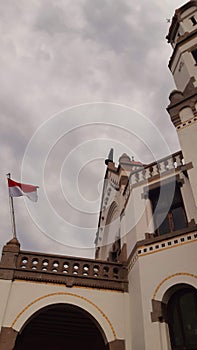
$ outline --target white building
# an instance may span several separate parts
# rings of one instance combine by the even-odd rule
[[[122,155],[119,160],[119,166],[115,167],[113,160],[112,151],[106,162],[107,166],[98,231],[96,241],[96,257],[114,261],[126,261],[128,266],[131,345],[131,349],[197,349],[197,295],[196,288],[197,284],[196,267],[197,257],[196,252],[197,224],[197,87],[197,1],[189,1],[175,12],[167,38],[173,49],[173,53],[169,63],[169,67],[173,75],[177,89],[170,94],[170,104],[167,109],[178,134],[182,151],[148,165],[143,165],[130,159],[126,154]]]
[[[197,243],[197,140],[196,136],[197,114],[197,0],[188,2],[176,11],[171,24],[167,38],[173,49],[169,64],[177,89],[170,94],[170,103],[167,109],[178,134],[181,147],[181,151],[151,164],[145,165],[130,159],[125,153],[120,157],[118,168],[113,161],[113,150],[106,161],[107,168],[105,176],[98,229],[95,242],[96,246],[96,259],[88,259],[50,255],[39,253],[21,251],[18,241],[13,239],[4,246],[0,268],[0,328],[0,350],[46,349],[51,350],[61,349],[130,350],[197,350],[197,344]]]

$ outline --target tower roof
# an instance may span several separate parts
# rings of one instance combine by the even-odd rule
[[[137,161],[134,160],[134,158],[133,156],[131,161],[130,157],[125,153],[123,153],[119,159],[119,164],[121,165],[125,164],[123,165],[138,166],[136,167],[140,166],[144,166],[143,165],[141,162]]]
[[[129,156],[125,153],[124,153],[120,156],[119,161],[120,165],[122,163],[130,163],[131,160]]]

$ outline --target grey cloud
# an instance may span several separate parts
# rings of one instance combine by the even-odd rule
[[[18,2],[8,1],[0,3],[1,21],[0,33],[1,37],[0,46],[1,51],[0,62],[0,90],[1,150],[0,175],[4,180],[6,172],[10,170],[16,180],[20,178],[21,164],[28,141],[39,126],[52,115],[67,107],[85,102],[100,101],[114,102],[135,108],[153,122],[164,135],[172,150],[176,150],[179,146],[176,135],[165,109],[168,102],[168,95],[173,86],[167,64],[171,52],[165,41],[165,36],[168,29],[165,18],[172,15],[175,8],[181,5],[182,1],[176,0],[173,4],[168,0],[164,6],[160,0],[140,1],[134,5],[130,0],[112,0],[44,1],[36,0],[32,2],[24,0]],[[105,157],[111,145],[111,138],[121,139],[120,133],[111,127],[83,129],[59,143],[48,158],[45,171],[47,190],[51,203],[62,218],[82,227],[95,228],[97,223],[96,214],[84,214],[70,209],[62,195],[59,185],[60,169],[65,157],[77,145],[93,138],[105,137],[108,141],[103,141],[98,145],[90,145],[93,159],[100,149],[99,157]],[[36,225],[28,214],[26,207],[21,199],[16,199],[17,223],[19,238],[24,249],[42,250],[72,254],[89,254],[91,250],[85,249],[89,241],[93,242],[95,233],[93,229],[90,238],[81,233],[75,235],[75,242],[79,241],[82,250],[69,247],[70,235],[66,236],[68,245],[62,245],[47,237]],[[105,169],[104,165],[101,161],[95,174],[96,163],[87,165],[80,174],[79,185],[82,196],[89,201],[99,196],[97,189],[98,182],[102,181]],[[11,237],[9,211],[7,204],[0,214],[1,230],[1,245]],[[145,153],[144,146],[139,142],[135,142],[124,134],[125,145],[140,158]],[[36,159],[40,156],[37,149],[32,156],[32,164],[28,164],[27,181],[31,179],[35,183],[37,176]],[[65,170],[62,176],[64,190],[72,190],[73,180]],[[69,167],[76,169],[84,154],[76,151]],[[1,202],[7,203],[7,188],[5,183],[0,190]],[[116,161],[123,150],[119,144],[114,143]],[[143,161],[148,162],[152,156],[149,152]],[[63,232],[62,226],[57,228],[57,235]],[[86,120],[86,116],[83,112],[81,120]],[[68,116],[67,125],[71,122],[72,118]],[[135,120],[131,117],[130,122],[131,127]],[[106,121],[100,114],[99,121]],[[41,192],[43,184],[38,183]],[[115,120],[120,120],[118,114]]]
[[[44,2],[39,11],[39,14],[36,20],[35,24],[35,28],[38,30],[42,31],[47,32],[51,35],[55,35],[59,33],[64,33],[67,31],[66,22],[64,15],[61,8],[56,4],[50,1],[46,1],[48,2]]]
[[[108,49],[111,49],[115,51],[120,53],[129,43],[129,39],[130,27],[126,20],[126,16],[130,10],[125,1],[102,0],[90,1],[92,0],[87,0],[84,7],[84,14],[88,25],[84,29],[83,34],[85,38],[90,38],[95,41],[102,45],[106,45]]]

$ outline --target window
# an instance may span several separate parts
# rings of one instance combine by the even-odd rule
[[[195,49],[191,52],[194,59],[195,61],[196,66],[197,64],[197,49]]]
[[[169,327],[172,349],[173,350],[197,350],[197,291],[193,288],[186,287],[179,290],[172,295],[167,305],[167,320]]]
[[[117,240],[113,243],[112,248],[112,249],[109,254],[109,261],[117,262],[118,260],[118,258],[121,252],[121,244],[120,239],[115,239]]]
[[[155,228],[155,233],[160,235],[179,230],[187,226],[187,221],[180,189],[180,186],[178,182],[174,183],[172,182],[167,184],[166,184],[156,188],[149,191],[149,197],[152,205],[153,213]]]
[[[112,261],[117,262],[118,260],[118,258],[121,253],[121,244],[120,231],[120,227],[116,236],[115,239],[115,240],[112,246],[112,248],[109,254],[109,260]]]
[[[195,16],[192,16],[190,19],[193,25],[193,26],[197,24],[197,22]]]

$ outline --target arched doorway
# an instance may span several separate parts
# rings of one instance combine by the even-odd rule
[[[68,304],[56,304],[44,308],[35,313],[28,321],[19,334],[18,334],[15,345],[14,350],[41,350],[45,349],[50,350],[62,350],[69,349],[76,350],[80,349],[93,350],[108,350],[108,345],[105,345],[104,335],[96,320],[87,312],[79,307]]]
[[[172,350],[197,350],[197,290],[191,286],[182,284],[177,286],[173,293],[172,292],[167,304],[167,320],[169,327],[170,335]]]

